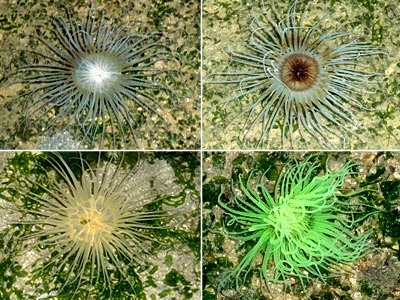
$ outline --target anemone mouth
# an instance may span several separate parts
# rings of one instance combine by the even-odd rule
[[[106,53],[93,53],[91,54],[87,54],[83,57],[78,59],[75,63],[74,74],[74,82],[79,89],[83,92],[89,93],[106,94],[106,95],[114,92],[122,84],[122,64],[116,56]]]
[[[280,72],[280,78],[283,83],[290,89],[294,91],[300,92],[305,91],[313,87],[317,80],[320,73],[320,67],[316,59],[309,55],[300,53],[294,53],[284,58],[284,59],[281,65]]]

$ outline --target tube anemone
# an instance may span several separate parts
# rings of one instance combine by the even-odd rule
[[[293,149],[294,139],[299,137],[308,144],[310,140],[314,140],[322,147],[334,148],[331,137],[340,137],[345,145],[351,136],[357,136],[354,129],[363,129],[356,120],[355,113],[366,106],[359,100],[363,94],[368,93],[365,88],[372,83],[372,77],[379,74],[359,70],[357,60],[361,57],[366,57],[383,53],[377,47],[354,40],[340,43],[343,38],[350,36],[352,32],[327,32],[321,35],[317,32],[328,15],[311,26],[305,24],[305,9],[301,15],[296,12],[297,0],[290,7],[286,16],[280,16],[274,5],[260,17],[255,17],[250,24],[251,32],[250,38],[245,45],[246,52],[231,52],[234,62],[246,69],[237,72],[213,74],[215,76],[228,78],[209,83],[237,84],[238,88],[235,96],[224,101],[224,105],[240,105],[241,110],[231,122],[242,115],[246,116],[240,138],[245,145],[255,134],[261,132],[255,143],[256,147],[270,147],[272,130],[278,123],[281,128],[281,143],[283,148],[288,142]]]
[[[91,8],[83,22],[75,20],[67,10],[67,19],[54,17],[52,32],[57,42],[55,44],[39,36],[34,37],[44,45],[48,53],[27,50],[39,56],[42,60],[39,64],[23,65],[20,70],[25,74],[21,82],[34,86],[33,88],[19,97],[23,99],[33,98],[33,102],[30,106],[28,111],[32,114],[38,114],[42,117],[50,112],[55,112],[53,119],[47,127],[63,124],[63,132],[70,126],[76,124],[90,143],[97,141],[102,145],[106,137],[110,136],[113,140],[109,143],[114,147],[120,144],[125,144],[128,137],[134,136],[135,120],[131,114],[130,101],[146,111],[159,115],[160,106],[151,90],[165,89],[151,78],[161,71],[154,68],[155,63],[165,58],[166,51],[160,50],[162,46],[160,33],[145,34],[135,33],[129,33],[126,28],[109,24],[104,18],[102,13],[100,19],[93,17]]]
[[[368,234],[356,236],[350,228],[358,222],[353,217],[351,208],[349,203],[339,200],[337,196],[337,189],[341,187],[345,178],[351,171],[352,165],[348,163],[340,169],[317,176],[318,164],[307,161],[287,164],[276,183],[274,194],[269,193],[264,176],[254,188],[254,171],[245,182],[239,175],[240,192],[235,192],[235,199],[231,204],[223,203],[220,196],[219,203],[230,217],[229,225],[236,224],[242,229],[230,232],[231,236],[243,242],[255,241],[254,245],[244,256],[238,265],[228,276],[236,278],[236,286],[245,281],[255,259],[261,254],[262,262],[258,267],[261,277],[265,282],[282,283],[287,284],[290,277],[298,278],[304,289],[304,283],[316,277],[323,281],[332,276],[336,276],[341,264],[351,262],[363,256],[370,247],[368,243]],[[273,271],[269,268],[273,264]]]
[[[93,286],[99,285],[111,295],[113,291],[112,286],[124,278],[135,293],[136,276],[130,268],[140,265],[149,251],[149,243],[159,241],[150,233],[155,230],[164,228],[160,222],[168,217],[167,211],[158,210],[151,211],[143,209],[143,205],[155,204],[158,200],[156,192],[148,187],[150,183],[139,178],[132,179],[134,170],[122,171],[122,161],[117,167],[109,161],[105,166],[98,164],[97,170],[90,168],[86,162],[81,159],[80,163],[81,175],[77,176],[63,158],[59,155],[49,158],[49,162],[59,178],[47,187],[39,184],[42,193],[30,192],[25,195],[26,199],[35,205],[21,205],[17,208],[23,219],[16,224],[34,225],[23,235],[24,239],[34,239],[44,253],[44,257],[38,259],[40,263],[35,272],[39,273],[50,268],[51,280],[62,277],[63,286],[54,286],[59,292],[67,288],[76,288],[72,298],[81,290],[83,284]],[[52,255],[45,254],[48,250]],[[37,182],[30,183],[38,185]]]

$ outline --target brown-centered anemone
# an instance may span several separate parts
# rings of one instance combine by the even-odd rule
[[[250,25],[251,34],[243,52],[231,51],[234,61],[244,69],[236,72],[212,74],[220,79],[209,83],[232,84],[238,85],[237,93],[232,97],[224,101],[224,105],[233,105],[240,110],[230,123],[236,122],[238,117],[246,116],[240,135],[242,141],[245,145],[254,142],[256,147],[270,147],[272,130],[279,124],[281,132],[281,143],[284,148],[288,141],[293,148],[295,138],[299,138],[307,144],[314,139],[320,146],[332,148],[338,146],[330,138],[338,136],[345,145],[351,136],[357,136],[354,130],[363,128],[356,120],[355,112],[367,108],[361,101],[361,96],[366,93],[377,73],[370,73],[362,70],[362,65],[358,62],[359,58],[383,53],[379,48],[352,38],[344,43],[343,38],[352,36],[352,32],[325,32],[321,34],[320,28],[329,14],[312,25],[305,23],[305,13],[297,13],[298,1],[294,1],[290,6],[286,16],[281,16],[273,3],[261,16],[254,17]],[[259,137],[254,137],[260,132]]]

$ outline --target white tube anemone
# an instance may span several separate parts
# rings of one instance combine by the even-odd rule
[[[355,112],[360,109],[365,109],[365,105],[360,101],[361,96],[369,91],[364,88],[373,83],[372,78],[378,73],[369,73],[358,69],[357,58],[382,54],[380,49],[369,44],[353,41],[337,45],[342,38],[350,36],[351,32],[326,33],[319,36],[318,31],[325,18],[310,26],[304,24],[304,12],[298,17],[296,10],[297,0],[290,7],[286,17],[280,15],[274,6],[260,17],[255,17],[251,23],[251,35],[245,46],[247,51],[243,52],[231,51],[233,59],[237,64],[247,68],[245,71],[213,74],[213,76],[231,77],[226,80],[222,79],[212,83],[239,84],[237,95],[224,101],[224,105],[241,103],[241,110],[231,122],[243,115],[247,116],[241,133],[241,139],[246,145],[250,135],[260,129],[261,133],[256,142],[256,147],[269,147],[271,142],[271,132],[277,123],[281,123],[281,143],[283,148],[288,140],[293,149],[294,132],[298,129],[298,134],[306,143],[313,139],[322,147],[335,148],[335,144],[331,142],[330,137],[339,135],[344,143],[350,136],[357,136],[354,130],[362,126],[356,121]],[[255,94],[255,99],[245,105],[243,101]]]
[[[130,33],[124,27],[108,24],[102,14],[100,20],[94,17],[90,9],[84,22],[80,22],[74,19],[69,11],[67,20],[59,17],[54,18],[52,32],[57,42],[53,43],[38,36],[34,37],[43,44],[49,53],[27,50],[39,56],[42,61],[38,64],[24,65],[20,70],[25,74],[21,82],[35,86],[31,90],[18,97],[22,99],[33,98],[33,102],[28,109],[29,114],[38,114],[42,117],[54,110],[56,115],[47,127],[58,126],[63,126],[63,131],[76,124],[88,141],[92,144],[96,142],[102,147],[107,136],[112,139],[106,143],[114,148],[127,142],[128,137],[134,136],[135,120],[132,115],[129,101],[149,112],[160,116],[161,107],[151,90],[167,90],[162,86],[151,79],[163,70],[157,70],[154,66],[156,62],[165,59],[168,54],[160,40],[161,34],[157,33],[148,34]]]

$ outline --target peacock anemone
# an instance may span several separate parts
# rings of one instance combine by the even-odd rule
[[[279,128],[281,147],[297,147],[300,141],[308,144],[313,141],[323,148],[333,148],[348,144],[351,137],[358,137],[356,130],[363,127],[357,120],[356,115],[359,110],[365,110],[366,106],[361,99],[363,95],[368,93],[374,78],[380,74],[367,72],[358,59],[381,54],[381,49],[355,38],[352,32],[334,32],[322,31],[322,27],[329,14],[311,25],[306,20],[305,9],[300,14],[297,9],[298,1],[294,1],[289,7],[286,17],[281,15],[273,2],[270,8],[264,8],[262,15],[254,17],[250,25],[251,34],[245,44],[243,51],[230,51],[235,66],[241,69],[234,72],[218,73],[211,75],[218,80],[211,80],[210,83],[219,84],[237,84],[236,94],[218,105],[232,108],[238,112],[228,123],[235,124],[245,116],[239,138],[243,145],[254,145],[261,148],[269,148],[271,144],[272,132]]]
[[[141,34],[106,20],[102,12],[100,18],[91,8],[83,22],[74,18],[68,9],[67,18],[53,17],[52,32],[55,42],[46,39],[39,35],[34,36],[47,51],[25,50],[38,56],[38,63],[24,65],[18,69],[23,75],[22,83],[32,88],[17,97],[27,102],[33,99],[27,110],[30,115],[37,115],[41,118],[50,114],[53,117],[45,129],[51,128],[56,125],[65,131],[71,127],[78,128],[91,146],[96,145],[101,147],[105,144],[114,148],[128,143],[130,139],[134,139],[136,122],[132,112],[136,110],[140,112],[145,111],[161,117],[161,106],[155,95],[161,90],[167,90],[156,79],[156,75],[163,71],[157,63],[166,58],[167,49],[160,40],[162,33]]]
[[[352,229],[359,220],[354,218],[353,211],[350,203],[342,200],[345,195],[338,193],[338,189],[342,186],[347,175],[352,173],[353,163],[346,163],[340,170],[328,171],[324,174],[319,174],[319,163],[308,160],[302,162],[290,162],[285,166],[276,182],[273,194],[268,189],[268,182],[264,176],[257,180],[253,170],[246,181],[239,174],[239,185],[234,193],[234,199],[228,203],[223,202],[220,195],[219,205],[223,208],[229,219],[227,225],[235,229],[228,232],[230,236],[238,240],[252,245],[234,269],[222,281],[234,278],[237,286],[242,284],[256,263],[261,277],[265,283],[279,283],[288,284],[290,278],[297,278],[302,286],[314,278],[318,278],[322,281],[338,275],[344,264],[349,263],[365,255],[371,247],[368,234],[357,235]],[[261,260],[256,259],[261,256]]]
[[[152,245],[163,243],[153,232],[168,229],[166,225],[173,210],[162,210],[161,197],[156,189],[151,187],[147,175],[140,171],[140,176],[136,176],[140,163],[132,169],[126,170],[122,163],[110,160],[106,163],[102,162],[99,154],[96,168],[92,168],[82,157],[77,161],[69,159],[68,163],[60,154],[54,154],[46,159],[49,171],[56,178],[47,184],[25,178],[26,191],[17,191],[25,197],[22,203],[15,203],[14,211],[22,217],[14,224],[26,229],[21,231],[20,239],[27,241],[26,246],[38,250],[38,256],[33,265],[33,274],[40,277],[43,282],[46,292],[56,295],[67,295],[68,299],[84,297],[102,298],[106,294],[111,300],[127,294],[132,295],[137,293],[137,284],[140,280],[137,273],[138,268],[145,265],[146,258],[151,256]]]

